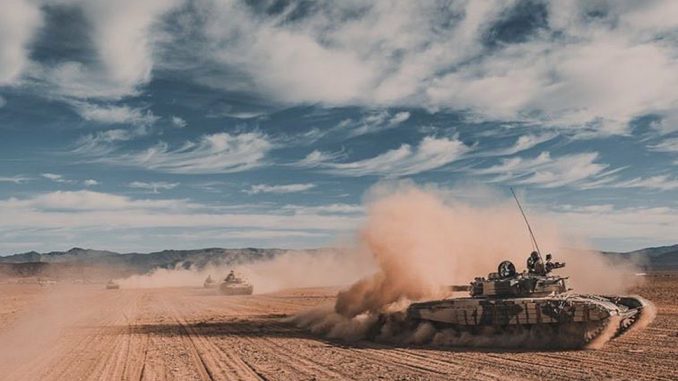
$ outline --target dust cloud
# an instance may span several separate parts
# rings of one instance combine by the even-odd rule
[[[158,268],[147,274],[130,276],[116,281],[123,288],[201,287],[208,275],[217,282],[225,278],[231,269],[241,275],[249,282],[254,284],[254,294],[273,292],[284,289],[306,287],[324,287],[345,286],[374,271],[375,266],[371,258],[355,250],[350,250],[339,248],[307,251],[288,251],[269,260],[199,268],[193,266],[186,269],[181,263],[172,269]]]
[[[445,286],[468,283],[477,276],[485,276],[494,271],[502,260],[512,260],[519,272],[524,268],[527,257],[533,249],[524,221],[512,199],[493,203],[489,206],[473,205],[450,196],[450,192],[438,189],[424,189],[408,184],[403,186],[375,189],[367,206],[368,216],[365,224],[359,232],[357,246],[360,252],[371,256],[377,267],[374,273],[361,279],[338,294],[334,308],[304,312],[291,320],[299,326],[332,338],[357,339],[369,336],[404,343],[439,343],[452,342],[471,345],[483,345],[476,340],[457,338],[453,340],[444,332],[436,332],[430,325],[422,325],[411,330],[402,330],[398,324],[375,324],[378,316],[387,313],[390,320],[397,320],[410,301],[432,299],[448,296]],[[555,261],[566,262],[565,270],[555,270],[570,277],[569,286],[583,293],[605,293],[624,292],[636,282],[635,267],[630,263],[612,263],[599,252],[572,248],[586,246],[583,240],[564,234],[555,223],[528,211],[540,247],[544,253],[553,252]]]

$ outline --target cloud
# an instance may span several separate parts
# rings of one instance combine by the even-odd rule
[[[180,0],[125,0],[113,2],[106,2],[82,0],[63,0],[55,2],[55,6],[74,6],[81,9],[91,33],[87,37],[93,46],[95,53],[93,59],[78,61],[68,61],[53,65],[41,67],[35,74],[49,83],[56,93],[67,97],[82,99],[90,98],[117,99],[138,93],[138,88],[150,81],[154,64],[154,47],[162,38],[162,28],[156,27],[163,16],[184,2]]]
[[[305,158],[297,162],[296,165],[302,167],[315,167],[327,162],[341,158],[345,155],[340,152],[329,153],[327,152],[322,152],[318,150],[314,150],[305,157]]]
[[[172,116],[171,118],[171,122],[174,127],[179,128],[183,128],[187,126],[188,125],[186,121],[183,119],[177,116]]]
[[[639,115],[676,110],[678,79],[675,30],[678,8],[670,2],[648,2],[633,5],[621,2],[594,4],[587,2],[451,2],[443,4],[436,2],[321,3],[311,6],[298,2],[272,7],[223,2],[200,4],[205,18],[206,53],[223,68],[234,69],[259,92],[285,103],[359,104],[369,106],[410,106],[438,109],[464,110],[483,118],[538,121],[563,128],[577,128],[594,134],[628,134],[628,122]],[[228,81],[213,78],[203,80],[211,85],[233,89],[234,80]],[[505,27],[520,23],[524,28]]]
[[[96,180],[92,179],[88,179],[83,181],[83,185],[88,186],[86,187],[100,185],[100,183]]]
[[[528,185],[535,185],[548,188],[558,187],[568,185],[590,185],[590,180],[598,180],[609,181],[606,177],[610,175],[610,171],[604,171],[610,166],[596,162],[599,156],[596,152],[574,154],[552,157],[549,152],[543,152],[534,158],[511,158],[501,160],[500,164],[489,167],[471,170],[473,174],[484,175],[494,175],[492,181]]]
[[[50,173],[42,173],[41,176],[54,182],[63,183],[71,182],[70,181],[65,179],[62,175],[58,174]]]
[[[301,205],[285,205],[280,209],[287,211],[291,211],[297,214],[360,214],[364,213],[364,208],[362,205],[354,204],[340,204],[331,204],[315,206]]]
[[[117,129],[86,135],[79,139],[72,153],[88,156],[93,160],[114,165],[120,165],[138,167],[161,172],[181,174],[205,174],[228,173],[243,171],[262,165],[266,155],[273,147],[273,143],[264,135],[256,132],[239,134],[219,133],[204,135],[196,141],[187,141],[177,147],[172,147],[163,141],[142,151],[122,152],[120,148],[116,143],[132,139],[138,133]]]
[[[267,229],[316,231],[320,230],[347,231],[359,225],[362,217],[344,214],[318,213],[285,213],[248,211],[229,212],[232,206],[223,209],[212,204],[198,204],[179,199],[162,199],[158,200],[138,199],[112,194],[83,190],[45,193],[25,198],[12,198],[0,200],[0,210],[4,218],[0,220],[0,227],[10,227],[17,229],[27,227],[37,229],[55,228],[66,229],[165,228],[169,227],[186,228],[210,228]]]
[[[158,193],[158,190],[168,190],[173,189],[179,185],[179,183],[157,182],[145,182],[135,181],[128,184],[128,187],[133,188],[139,189],[150,190],[154,193]]]
[[[245,133],[234,135],[227,133],[217,133],[203,136],[196,142],[190,141],[177,148],[171,148],[165,143],[160,143],[142,152],[130,154],[123,154],[108,162],[137,166],[162,172],[184,174],[207,174],[239,172],[259,166],[268,152],[272,148],[272,144],[265,136],[258,133]]]
[[[154,124],[159,118],[153,114],[150,110],[144,110],[127,106],[103,105],[98,105],[82,102],[75,102],[74,105],[76,110],[84,120],[105,124],[126,124],[143,127]]]
[[[475,118],[527,121],[580,130],[580,137],[629,133],[628,122],[638,116],[653,114],[671,119],[677,110],[678,64],[675,33],[678,8],[673,2],[645,2],[633,5],[623,2],[592,4],[588,2],[407,2],[286,2],[281,4],[216,1],[192,3],[188,8],[183,0],[158,0],[102,2],[82,0],[59,0],[49,4],[53,7],[78,7],[87,22],[93,56],[87,59],[31,64],[31,79],[48,83],[49,93],[72,99],[116,100],[142,92],[158,66],[170,73],[180,71],[200,84],[231,91],[254,93],[266,99],[287,104],[359,105],[369,107],[422,107],[432,110],[460,110]],[[0,60],[8,61],[0,77],[13,82],[25,64],[30,38],[40,23],[40,9],[34,2],[11,0],[10,20],[1,23],[14,37],[0,40]],[[379,126],[402,123],[410,116],[401,111]],[[372,130],[365,124],[354,133],[367,133]]]
[[[678,178],[673,178],[667,175],[655,175],[657,176],[645,177],[638,177],[628,180],[620,182],[610,185],[614,187],[627,188],[640,188],[653,189],[665,191],[678,189]]]
[[[77,154],[81,154],[93,156],[103,156],[113,152],[116,148],[115,144],[119,142],[127,141],[139,135],[139,131],[134,130],[116,129],[110,129],[112,130],[101,131],[94,133],[85,135],[79,138],[76,143],[72,153]]]
[[[519,136],[514,145],[511,147],[499,153],[499,154],[504,155],[510,155],[525,151],[535,147],[540,144],[548,141],[553,139],[559,135],[553,133],[548,134],[534,135],[531,134]]]
[[[19,199],[17,198],[10,198],[0,202],[0,208],[34,210],[58,213],[64,211],[68,213],[72,212],[91,211],[141,210],[145,209],[152,210],[178,210],[191,209],[192,205],[183,200],[136,200],[123,196],[86,190],[79,191],[62,191],[40,194],[30,198]]]
[[[17,175],[15,176],[0,176],[0,182],[7,182],[16,184],[20,184],[29,181],[33,180],[33,178],[25,176]]]
[[[24,0],[4,0],[0,6],[0,85],[10,85],[16,83],[20,77],[28,63],[29,45],[43,21],[39,3],[34,1]]]
[[[337,127],[341,129],[352,127],[349,134],[351,136],[358,136],[381,131],[395,127],[408,120],[411,114],[404,111],[398,112],[394,115],[387,111],[380,111],[380,112],[370,114],[357,121],[350,120],[350,119],[342,121]]]
[[[678,138],[667,138],[656,144],[648,147],[650,150],[658,152],[678,152]]]
[[[249,190],[244,190],[244,192],[249,194],[270,193],[291,193],[302,192],[311,189],[317,186],[311,183],[304,183],[302,184],[297,184],[275,185],[260,184],[252,185]]]
[[[323,154],[313,152],[302,161],[302,165],[316,162],[316,166],[326,172],[343,176],[363,176],[367,175],[390,176],[401,176],[415,174],[444,166],[460,158],[460,157],[470,149],[460,141],[455,139],[424,137],[415,148],[408,144],[403,144],[399,148],[390,150],[377,156],[367,159],[344,163],[322,161]]]

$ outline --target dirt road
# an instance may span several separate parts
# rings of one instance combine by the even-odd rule
[[[352,343],[333,342],[316,337],[285,322],[284,317],[314,306],[332,303],[335,290],[305,289],[248,297],[223,297],[208,289],[132,289],[106,290],[99,286],[87,285],[50,288],[36,299],[0,328],[0,380],[346,380],[541,379],[560,380],[583,379],[678,379],[678,304],[674,300],[678,287],[678,279],[674,276],[639,291],[650,298],[659,299],[659,316],[646,331],[627,335],[596,351],[516,351],[407,347],[393,347],[364,342]],[[0,285],[0,293],[9,290],[7,286]]]

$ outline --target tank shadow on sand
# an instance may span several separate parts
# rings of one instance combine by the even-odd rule
[[[574,349],[554,348],[503,348],[462,346],[420,345],[371,341],[366,339],[354,341],[327,338],[311,333],[284,320],[288,316],[277,314],[271,314],[249,319],[233,318],[229,320],[223,320],[201,321],[183,324],[179,323],[145,324],[135,324],[128,326],[122,326],[110,327],[110,335],[122,334],[155,335],[168,337],[185,336],[226,337],[271,338],[280,338],[303,339],[319,341],[335,347],[347,349],[421,349],[451,352],[509,353],[544,352],[553,352],[570,351]]]

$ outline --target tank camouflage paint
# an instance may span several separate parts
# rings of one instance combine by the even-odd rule
[[[230,271],[228,275],[224,280],[219,286],[220,292],[225,295],[251,295],[253,292],[253,286],[240,277],[236,276],[234,272]]]
[[[619,336],[633,327],[650,308],[651,303],[638,296],[610,296],[579,294],[572,292],[566,285],[566,278],[550,274],[551,270],[565,266],[559,263],[550,263],[550,254],[544,266],[539,262],[527,271],[516,273],[513,264],[507,260],[501,263],[496,273],[490,273],[487,278],[477,278],[468,286],[454,286],[453,290],[467,289],[470,293],[470,297],[452,298],[410,304],[406,314],[408,321],[418,323],[427,322],[440,329],[450,329],[460,333],[487,334],[489,330],[493,334],[501,333],[516,334],[534,331],[545,337],[552,333],[553,344],[562,347],[582,347],[592,342],[602,334],[609,338]]]

